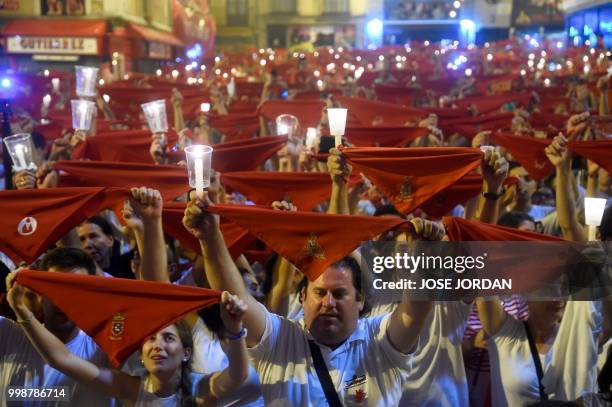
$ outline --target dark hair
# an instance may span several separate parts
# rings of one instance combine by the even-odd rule
[[[535,220],[528,214],[523,212],[517,211],[512,211],[507,213],[506,213],[499,218],[497,225],[502,226],[513,228],[518,228],[523,222],[528,221],[532,222],[535,226]]]
[[[45,138],[41,133],[34,131],[30,133],[31,137],[31,139],[35,147],[41,150],[45,150],[46,146],[46,142]]]
[[[109,221],[103,217],[98,215],[90,217],[86,221],[82,223],[84,224],[89,223],[94,224],[100,227],[100,228],[104,234],[110,237],[114,237],[113,229]]]
[[[182,400],[181,405],[184,407],[191,407],[196,405],[194,396],[192,393],[192,384],[191,380],[192,366],[192,358],[191,356],[188,360],[181,363],[181,377],[179,387],[182,394]],[[180,320],[174,323],[181,341],[183,348],[187,349],[188,348],[192,350],[192,356],[194,347],[191,328],[185,320]]]
[[[604,211],[599,228],[601,240],[603,241],[607,239],[612,239],[612,206],[608,206]]]
[[[330,268],[339,269],[348,269],[351,273],[352,279],[352,283],[356,291],[356,299],[359,301],[363,300],[364,304],[363,308],[360,312],[360,316],[368,313],[370,309],[369,305],[366,298],[363,288],[361,274],[361,268],[359,264],[356,259],[350,256],[347,256],[339,261],[331,265]],[[310,280],[306,280],[305,289],[310,284]]]
[[[392,215],[403,218],[405,217],[391,204],[386,204],[377,208],[373,216],[379,216]]]
[[[41,260],[40,267],[43,270],[47,270],[54,267],[63,270],[67,270],[77,268],[82,268],[86,269],[89,275],[95,275],[96,271],[96,265],[94,260],[83,249],[68,247],[62,247],[53,249],[45,254]]]

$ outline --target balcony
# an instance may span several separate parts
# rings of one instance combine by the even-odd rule
[[[275,14],[296,14],[297,10],[297,0],[271,0],[270,7],[270,13]]]
[[[323,7],[323,14],[349,14],[350,9],[349,6],[349,0],[324,0]]]

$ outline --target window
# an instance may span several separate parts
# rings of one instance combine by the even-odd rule
[[[276,13],[295,13],[297,10],[296,4],[296,0],[272,0],[271,5],[271,12]]]
[[[248,0],[227,0],[227,25],[232,26],[248,26]]]
[[[349,13],[349,0],[325,0],[324,5],[324,13]]]

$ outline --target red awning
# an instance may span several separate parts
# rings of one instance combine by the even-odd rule
[[[174,33],[169,32],[161,31],[136,24],[130,22],[129,29],[137,36],[143,38],[149,41],[161,43],[166,44],[177,47],[185,47],[184,43],[173,34]]]
[[[57,19],[19,19],[10,21],[7,23],[2,31],[2,36],[17,36],[15,35],[45,37],[50,36],[73,37],[99,37],[104,35],[107,30],[107,20],[88,20],[81,19],[77,20]]]

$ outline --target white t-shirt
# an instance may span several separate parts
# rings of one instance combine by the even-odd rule
[[[548,353],[540,356],[544,373],[542,382],[549,398],[553,399],[569,401],[596,390],[597,337],[601,327],[601,314],[598,309],[598,303],[589,301],[568,301],[554,342]],[[538,381],[535,367],[523,323],[508,316],[499,332],[488,341],[488,348],[491,366],[492,405],[501,407],[506,406],[521,406],[539,399]]]
[[[402,386],[409,374],[412,355],[405,355],[393,348],[386,334],[389,319],[387,315],[360,319],[357,328],[343,344],[334,350],[324,345],[319,344],[322,354],[339,397],[345,406],[392,406],[397,405],[402,394]],[[300,324],[266,311],[267,317],[265,330],[259,344],[250,350],[254,365],[260,377],[263,395],[267,406],[321,406],[327,403],[311,357],[308,340],[313,338]]]
[[[29,340],[20,326],[16,323],[0,316],[0,386],[3,390],[0,394],[0,406],[6,406],[6,395],[4,389],[8,386],[37,387],[60,386],[69,386],[70,400],[70,405],[79,406],[110,406],[114,404],[112,399],[81,384],[46,364]],[[79,330],[78,334],[65,345],[68,350],[80,358],[87,360],[99,366],[111,367],[107,357],[89,336]],[[22,402],[21,406],[51,405],[66,406],[66,402],[36,402]]]
[[[452,407],[469,406],[469,395],[462,351],[462,343],[463,335],[471,308],[471,304],[467,304],[462,301],[450,301],[448,302],[435,302],[419,338],[419,347],[414,355],[411,373],[404,386],[404,392],[399,405],[403,406],[428,407]]]
[[[199,317],[192,330],[192,335],[194,343],[194,348],[192,358],[192,370],[195,372],[210,375],[227,367],[229,363],[226,355],[222,348],[221,343],[206,326]],[[255,407],[264,406],[258,374],[249,363],[249,374],[246,380],[232,395],[219,400],[218,405],[223,406],[244,406]]]

